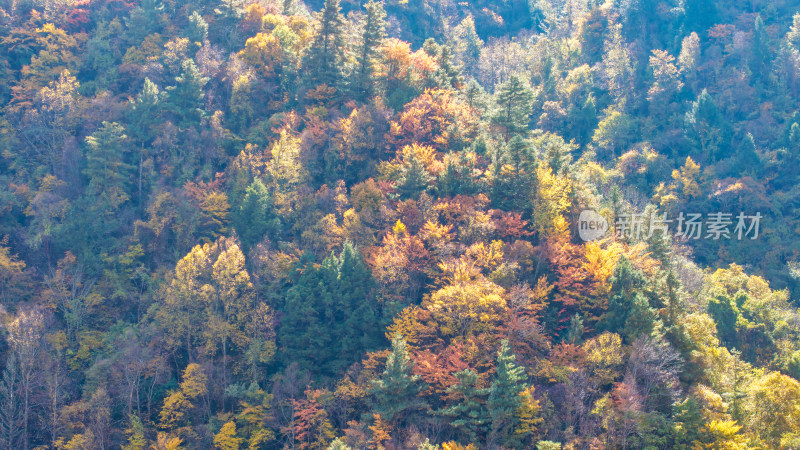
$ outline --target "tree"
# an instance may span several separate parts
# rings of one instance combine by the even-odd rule
[[[765,375],[755,379],[748,388],[747,409],[751,413],[747,415],[747,428],[768,447],[779,447],[782,438],[786,436],[800,433],[800,382],[777,372],[770,372]]]
[[[606,330],[613,331],[621,331],[628,341],[631,342],[641,335],[649,335],[655,324],[656,316],[643,292],[645,281],[645,277],[639,270],[635,268],[629,260],[623,256],[619,260],[611,280],[611,295],[607,312],[601,322]]]
[[[726,124],[710,94],[704,89],[686,114],[685,123],[685,136],[695,147],[699,147],[700,155],[712,162],[716,162],[722,150],[728,141]]]
[[[124,133],[124,129],[119,123],[110,123],[104,121],[102,127],[94,133],[86,138],[87,148],[86,156],[87,160],[87,166],[84,172],[89,179],[88,194],[101,199],[108,207],[110,211],[114,211],[130,198],[128,194],[134,167],[126,162],[127,153],[126,142],[127,137]]]
[[[366,12],[360,46],[358,51],[355,81],[355,95],[358,100],[365,101],[375,93],[376,87],[375,72],[379,64],[378,58],[381,54],[379,50],[385,38],[386,14],[382,3],[371,0],[364,5]]]
[[[175,78],[176,85],[167,87],[167,91],[170,109],[177,119],[177,124],[181,127],[186,127],[199,124],[200,120],[205,114],[203,102],[205,95],[203,89],[209,80],[209,78],[202,75],[194,61],[190,59],[185,59],[181,64],[181,74]]]
[[[507,305],[504,297],[505,292],[501,287],[482,277],[477,277],[473,279],[460,279],[432,293],[429,299],[423,302],[423,307],[430,311],[431,319],[436,322],[438,331],[443,337],[465,339],[479,334],[493,331],[503,320],[507,309]]]
[[[129,417],[130,426],[124,431],[128,436],[128,443],[122,446],[122,450],[142,450],[146,449],[147,441],[144,434],[145,430],[140,418],[132,413]]]
[[[15,357],[12,353],[5,361],[5,367],[0,384],[0,440],[5,448],[17,448],[24,445],[22,441],[24,429],[23,409],[19,399],[19,365]]]
[[[256,244],[269,232],[277,233],[277,226],[279,222],[272,211],[272,202],[268,190],[260,179],[256,179],[248,186],[240,203],[232,215],[232,221],[245,249],[249,248]]]
[[[169,431],[176,430],[181,427],[191,425],[190,417],[186,417],[191,413],[201,406],[200,402],[205,400],[208,393],[208,379],[202,367],[195,363],[189,363],[184,370],[180,385],[180,389],[171,391],[164,400],[164,404],[159,414],[159,428]]]
[[[149,146],[156,135],[156,127],[160,122],[161,112],[160,105],[162,94],[159,90],[158,86],[152,82],[149,78],[145,78],[144,84],[141,92],[137,95],[136,99],[131,101],[128,116],[128,131],[139,145],[138,178],[138,199],[140,206],[142,202],[143,180],[144,165],[146,156],[149,152]]]
[[[345,22],[340,10],[339,0],[325,0],[324,6],[321,12],[314,40],[306,55],[303,65],[306,75],[308,87],[312,89],[320,85],[338,89],[342,79],[342,69],[345,56],[346,45],[344,35],[344,28]]]
[[[239,450],[243,440],[236,435],[236,424],[230,420],[224,424],[220,430],[214,437],[214,445],[221,450]]]
[[[768,34],[763,20],[760,15],[757,15],[754,23],[754,27],[752,45],[752,52],[749,63],[754,76],[758,80],[763,79],[765,73],[769,68],[773,58],[772,52],[770,46],[770,38]]]
[[[254,352],[250,358],[241,358],[237,367],[242,370],[241,364],[266,364],[275,353],[270,309],[262,302],[255,302],[255,291],[245,265],[244,255],[233,238],[220,238],[215,242],[196,247],[177,263],[174,273],[164,289],[159,302],[151,314],[165,333],[165,346],[172,351],[184,349],[187,361],[195,361],[198,356],[220,357],[222,382],[227,386],[229,355],[235,354],[242,355]]]
[[[703,32],[716,23],[718,19],[716,3],[703,0],[686,0],[683,5],[685,25],[687,29],[693,32]]]
[[[320,402],[325,392],[321,390],[313,390],[309,389],[305,391],[306,398],[302,400],[292,400],[294,412],[294,424],[293,431],[294,439],[300,442],[299,448],[304,449],[325,449],[334,437],[333,428],[329,420],[327,411],[321,406]]]
[[[440,414],[452,417],[451,426],[462,431],[466,435],[470,442],[477,442],[488,435],[491,419],[485,405],[485,398],[491,391],[487,388],[478,388],[478,375],[474,370],[466,369],[455,373],[458,383],[448,388],[447,393],[454,397],[458,403],[441,410]]]
[[[629,51],[626,47],[626,43],[622,34],[622,24],[611,25],[609,36],[604,45],[603,64],[603,74],[608,88],[616,101],[617,107],[624,108],[632,93],[634,73],[632,62],[632,58]]]
[[[21,311],[17,316],[7,327],[9,346],[14,355],[11,363],[19,366],[12,367],[8,373],[9,381],[13,379],[14,372],[18,371],[18,385],[4,386],[7,395],[13,396],[15,392],[20,396],[21,428],[20,432],[22,437],[23,446],[27,448],[30,444],[31,433],[30,431],[32,407],[36,377],[39,371],[39,355],[42,350],[42,343],[45,326],[43,312],[38,309],[26,311]],[[7,437],[13,440],[13,413],[9,411],[7,419]],[[7,399],[7,405],[13,412],[13,399]]]
[[[506,141],[518,134],[524,135],[527,131],[532,109],[533,93],[524,83],[518,75],[512,75],[508,81],[499,86],[496,96],[496,102],[498,110],[494,117],[494,123],[502,127]]]
[[[259,33],[255,36],[247,39],[244,50],[243,48],[237,55],[249,64],[265,79],[271,80],[280,74],[282,64],[285,58],[283,49],[278,39],[274,34]]]
[[[380,377],[371,381],[370,391],[374,400],[374,410],[385,420],[392,425],[400,422],[410,414],[422,407],[424,403],[416,396],[424,389],[419,375],[413,375],[412,370],[414,363],[409,356],[406,341],[397,333],[392,339],[392,345],[391,352],[387,359],[385,369]]]
[[[296,362],[304,369],[320,375],[333,376],[351,364],[365,351],[378,348],[382,341],[379,325],[383,319],[381,312],[374,302],[374,281],[356,248],[347,242],[338,256],[333,253],[318,266],[303,261],[298,268],[293,286],[286,294],[282,311],[284,315],[278,330],[278,337],[285,363]]]
[[[522,400],[529,400],[523,394],[527,389],[525,369],[514,362],[516,358],[511,349],[507,340],[502,340],[497,356],[495,377],[489,391],[487,406],[491,420],[491,426],[490,439],[496,443],[513,447],[520,447],[520,438],[516,432],[521,425],[518,413],[521,409],[525,411],[526,416],[533,408],[531,404],[523,405]]]

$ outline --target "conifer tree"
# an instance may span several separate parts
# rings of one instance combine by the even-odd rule
[[[337,89],[341,84],[343,75],[342,68],[345,57],[345,49],[344,30],[345,20],[340,10],[339,0],[326,0],[319,19],[319,23],[314,40],[307,54],[303,65],[307,78],[307,87],[313,88],[323,84]]]
[[[473,370],[467,369],[454,374],[459,383],[448,388],[447,393],[458,397],[459,402],[443,410],[439,413],[452,418],[451,425],[455,428],[463,431],[471,442],[478,442],[486,436],[491,419],[485,405],[485,398],[489,393],[489,388],[478,388],[478,374]]]
[[[187,59],[182,62],[182,71],[180,75],[175,78],[176,86],[167,87],[171,110],[178,120],[177,124],[182,127],[198,124],[205,113],[203,106],[203,99],[205,95],[203,89],[209,80],[208,78],[202,75],[194,61],[190,59]]]
[[[527,390],[525,370],[515,362],[516,358],[511,349],[508,340],[502,340],[497,356],[496,369],[494,380],[490,388],[487,405],[491,421],[491,438],[496,444],[507,445],[516,448],[517,441],[514,432],[519,424],[516,414],[521,405],[520,393]]]
[[[529,117],[532,111],[533,92],[525,84],[518,75],[512,75],[508,81],[500,86],[496,95],[496,102],[498,110],[494,117],[494,122],[499,125],[504,129],[504,134],[507,140],[516,135],[522,135],[526,133],[528,129]]]
[[[366,12],[366,17],[364,21],[364,28],[357,58],[357,71],[355,75],[355,85],[354,89],[357,100],[365,101],[375,94],[376,82],[374,74],[379,55],[379,50],[385,37],[386,15],[382,2],[371,0],[364,5]]]
[[[257,243],[267,232],[276,228],[278,220],[272,212],[272,203],[268,190],[260,179],[256,179],[246,190],[244,195],[238,208],[234,210],[232,219],[234,227],[236,230],[245,249],[249,248]]]
[[[346,242],[341,253],[327,258],[316,268],[306,263],[301,275],[287,293],[284,308],[284,315],[278,333],[286,363],[296,362],[303,368],[320,375],[331,376],[338,373],[360,357],[364,351],[379,348],[382,341],[380,333],[382,314],[373,301],[374,282],[372,276],[355,247]]]
[[[87,149],[86,154],[87,166],[84,172],[89,179],[88,194],[97,198],[103,198],[110,209],[115,209],[130,198],[128,194],[133,170],[133,166],[127,163],[126,137],[124,127],[115,122],[103,122],[102,127],[86,138]]]
[[[392,349],[387,359],[385,369],[380,377],[372,382],[371,392],[375,402],[374,409],[383,419],[391,424],[397,423],[406,415],[422,406],[421,400],[417,398],[423,387],[419,375],[412,375],[412,368],[414,364],[409,355],[406,341],[397,333],[392,340]]]

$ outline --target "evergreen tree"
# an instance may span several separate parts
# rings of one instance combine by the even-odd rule
[[[423,390],[423,385],[420,381],[420,375],[412,375],[413,362],[408,354],[406,341],[397,333],[392,340],[392,349],[387,359],[385,369],[380,377],[372,382],[371,393],[374,397],[374,410],[386,421],[391,424],[395,424],[399,422],[407,415],[424,405],[417,396]]]
[[[375,94],[376,82],[374,74],[378,60],[380,46],[385,38],[386,14],[382,3],[371,0],[364,5],[366,13],[362,35],[362,40],[357,59],[357,71],[355,75],[355,94],[357,99],[365,101]]]
[[[514,362],[516,358],[511,349],[508,340],[502,340],[497,357],[495,377],[490,389],[487,405],[491,422],[491,440],[496,444],[504,445],[512,447],[519,447],[519,442],[515,432],[519,423],[517,413],[521,405],[520,394],[527,389],[525,370]]]
[[[748,132],[737,150],[736,157],[739,168],[738,173],[744,173],[752,175],[756,175],[761,165],[760,160],[757,153],[753,135]]]
[[[198,12],[194,11],[189,18],[189,25],[187,36],[191,42],[202,43],[208,39],[208,24]]]
[[[427,191],[433,178],[425,168],[422,162],[412,151],[405,158],[404,164],[401,168],[397,184],[397,189],[402,198],[415,198],[424,191]]]
[[[130,198],[128,194],[133,167],[126,162],[127,152],[126,143],[127,137],[124,133],[124,128],[116,122],[103,122],[102,127],[86,138],[87,149],[86,154],[87,165],[84,173],[89,180],[87,193],[96,198],[102,198],[111,209],[115,209]]]
[[[506,139],[508,140],[515,135],[523,135],[527,133],[530,115],[532,111],[533,93],[518,75],[512,75],[508,81],[500,86],[496,94],[496,102],[498,110],[494,117],[494,122],[503,128]]]
[[[770,38],[763,20],[759,14],[755,19],[752,44],[752,51],[749,63],[755,79],[763,81],[768,72],[773,57],[770,47]]]
[[[247,249],[259,242],[269,231],[276,231],[279,221],[272,212],[272,203],[268,190],[260,179],[256,179],[246,190],[240,204],[232,215],[233,224],[245,249]]]
[[[705,88],[685,116],[685,135],[694,146],[699,148],[701,157],[716,162],[720,155],[721,151],[727,141],[727,129],[724,120],[715,103]]]
[[[149,78],[145,78],[144,84],[141,92],[137,95],[136,99],[130,102],[130,108],[128,112],[128,131],[139,147],[138,156],[138,201],[141,206],[142,203],[144,162],[147,158],[149,151],[149,146],[156,134],[156,128],[160,123],[161,110],[159,105],[160,101],[161,93],[158,88]]]
[[[619,332],[630,342],[642,334],[648,334],[654,329],[656,316],[647,299],[642,292],[645,286],[646,280],[643,274],[625,257],[621,257],[615,268],[611,281],[611,297],[609,301],[608,310],[601,320],[603,328],[610,331]]]
[[[339,0],[325,0],[324,7],[319,18],[319,23],[314,40],[306,55],[303,65],[303,69],[306,74],[307,88],[313,88],[323,84],[329,87],[339,88],[343,77],[342,69],[345,58],[346,45],[344,35],[345,20],[340,10]]]
[[[534,181],[536,166],[536,162],[530,142],[516,134],[503,148],[496,158],[492,167],[493,173],[492,198],[494,204],[503,210],[528,212],[530,208],[530,194]]]
[[[711,0],[683,0],[682,4],[684,11],[685,28],[689,31],[704,32],[716,23],[718,14],[717,11],[716,2]]]
[[[300,274],[287,293],[283,310],[284,314],[278,333],[280,345],[285,349],[284,356],[286,364],[297,362],[301,367],[317,375],[332,376],[340,372],[355,361],[367,350],[378,348],[383,340],[380,331],[382,324],[382,312],[376,308],[373,291],[374,282],[370,271],[353,245],[346,243],[341,253],[337,256],[332,254],[317,267],[306,261],[301,266]]]
[[[455,373],[458,383],[446,389],[449,395],[457,396],[459,402],[439,412],[443,415],[452,417],[451,426],[464,432],[470,442],[480,442],[488,433],[488,424],[492,422],[485,405],[485,397],[490,393],[488,388],[478,388],[478,374],[473,370],[466,369]]]
[[[198,124],[205,113],[203,106],[203,99],[205,95],[203,89],[209,80],[208,78],[202,75],[194,61],[190,59],[187,59],[182,62],[182,71],[180,75],[175,78],[176,86],[167,87],[169,101],[171,110],[177,119],[177,124],[182,127],[185,127]]]

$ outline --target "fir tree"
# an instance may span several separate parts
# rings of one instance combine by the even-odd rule
[[[175,78],[176,86],[167,87],[169,101],[171,109],[178,121],[178,126],[185,127],[198,124],[205,113],[203,106],[203,99],[205,95],[203,89],[209,80],[208,78],[202,75],[194,61],[190,59],[187,59],[182,62],[182,71],[180,75]]]
[[[459,383],[447,388],[448,395],[458,396],[459,402],[439,412],[443,415],[452,417],[451,426],[464,432],[470,442],[480,442],[488,433],[488,424],[492,421],[485,404],[485,398],[489,393],[489,388],[478,388],[478,376],[476,371],[467,369],[454,374]]]
[[[371,0],[364,5],[366,13],[362,35],[362,41],[359,50],[357,62],[357,68],[354,91],[357,99],[365,101],[375,94],[375,78],[374,74],[378,59],[380,46],[385,38],[386,13],[383,7],[383,3]]]
[[[420,375],[412,375],[413,362],[410,358],[405,340],[398,334],[392,338],[392,349],[387,359],[385,369],[380,377],[372,382],[371,393],[374,397],[374,410],[386,421],[391,424],[395,424],[402,420],[404,416],[423,406],[422,401],[416,397],[421,392],[423,385],[420,381]]]
[[[528,129],[529,117],[532,112],[533,92],[525,84],[520,77],[516,75],[512,75],[508,81],[500,86],[496,95],[496,101],[498,110],[494,118],[494,122],[504,128],[504,134],[507,140],[516,135],[525,134]]]
[[[318,28],[313,42],[303,63],[304,70],[307,75],[307,88],[313,88],[323,84],[329,87],[339,88],[343,77],[342,69],[345,57],[345,49],[344,30],[345,20],[340,11],[339,0],[326,0],[320,16]]]
[[[497,355],[496,370],[494,380],[490,388],[487,405],[491,422],[491,440],[498,444],[516,447],[518,443],[515,436],[515,431],[519,423],[516,414],[521,405],[520,394],[527,388],[525,371],[523,367],[519,366],[514,362],[516,358],[511,349],[508,340],[503,340]]]

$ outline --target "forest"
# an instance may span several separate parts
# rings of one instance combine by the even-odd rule
[[[0,0],[0,449],[149,449],[474,450],[537,449],[800,449],[800,5],[794,0],[162,0]]]

